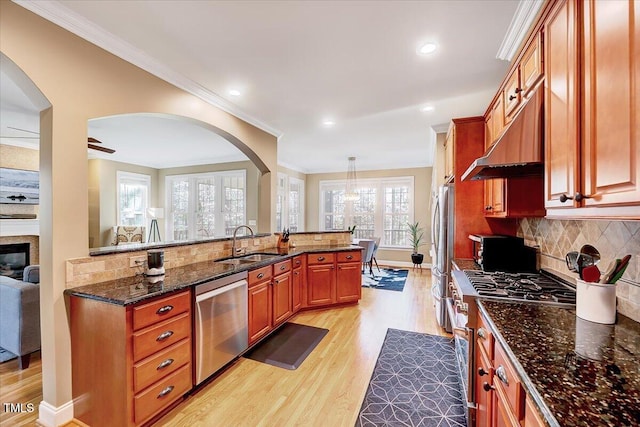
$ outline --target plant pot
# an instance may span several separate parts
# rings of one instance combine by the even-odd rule
[[[424,254],[418,253],[413,253],[412,255],[411,253],[411,258],[414,265],[417,265],[422,264],[422,263],[424,259]]]

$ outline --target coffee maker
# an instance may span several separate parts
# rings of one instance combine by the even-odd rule
[[[164,275],[165,274],[164,263],[164,250],[160,249],[152,249],[147,251],[147,268],[145,272],[145,276],[152,276],[152,277]]]

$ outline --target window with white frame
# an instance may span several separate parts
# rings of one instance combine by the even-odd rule
[[[349,227],[356,225],[354,238],[368,238],[381,237],[381,246],[404,248],[410,246],[407,231],[407,224],[413,222],[414,210],[414,177],[394,177],[392,178],[359,179],[357,191],[358,199],[353,201],[344,201],[344,196],[346,184],[345,180],[325,181],[320,181],[320,226],[323,231],[345,230]]]
[[[183,175],[166,176],[166,204],[167,208],[166,233],[175,240],[195,239],[227,236],[231,236],[235,227],[245,223],[246,213],[246,172],[241,170]]]
[[[278,173],[278,183],[276,201],[276,230],[280,231],[286,228],[291,232],[297,232],[304,231],[304,180],[289,176],[283,173]]]
[[[117,224],[129,226],[146,226],[146,211],[149,206],[149,200],[151,188],[151,177],[148,175],[122,171],[116,171],[117,189]]]

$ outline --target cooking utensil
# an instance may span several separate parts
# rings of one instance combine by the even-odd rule
[[[609,284],[613,284],[615,283],[621,278],[625,271],[629,263],[631,256],[632,255],[626,255],[620,262],[612,274],[611,277],[608,282]]]
[[[586,282],[596,282],[600,279],[601,273],[597,266],[593,265],[589,265],[589,266],[584,267],[581,273],[581,279],[585,281]]]
[[[594,247],[592,245],[586,244],[585,246],[584,244],[580,250],[580,253],[585,254],[590,256],[593,262],[593,265],[595,265],[600,261],[601,257],[599,251]]]
[[[581,252],[578,256],[577,261],[577,265],[578,269],[579,277],[584,280],[583,275],[583,270],[588,267],[594,265],[593,259],[590,255],[582,253]]]
[[[601,278],[600,283],[604,284],[608,284],[610,279],[611,279],[614,272],[619,263],[620,263],[621,259],[618,259],[611,261],[608,267],[605,271]]]
[[[578,266],[577,261],[579,254],[578,252],[574,251],[573,251],[566,254],[565,258],[567,265],[568,269],[573,272],[577,272],[578,270]]]

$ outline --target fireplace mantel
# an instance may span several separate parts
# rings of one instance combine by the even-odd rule
[[[23,236],[39,236],[39,219],[0,219],[0,237]]]

